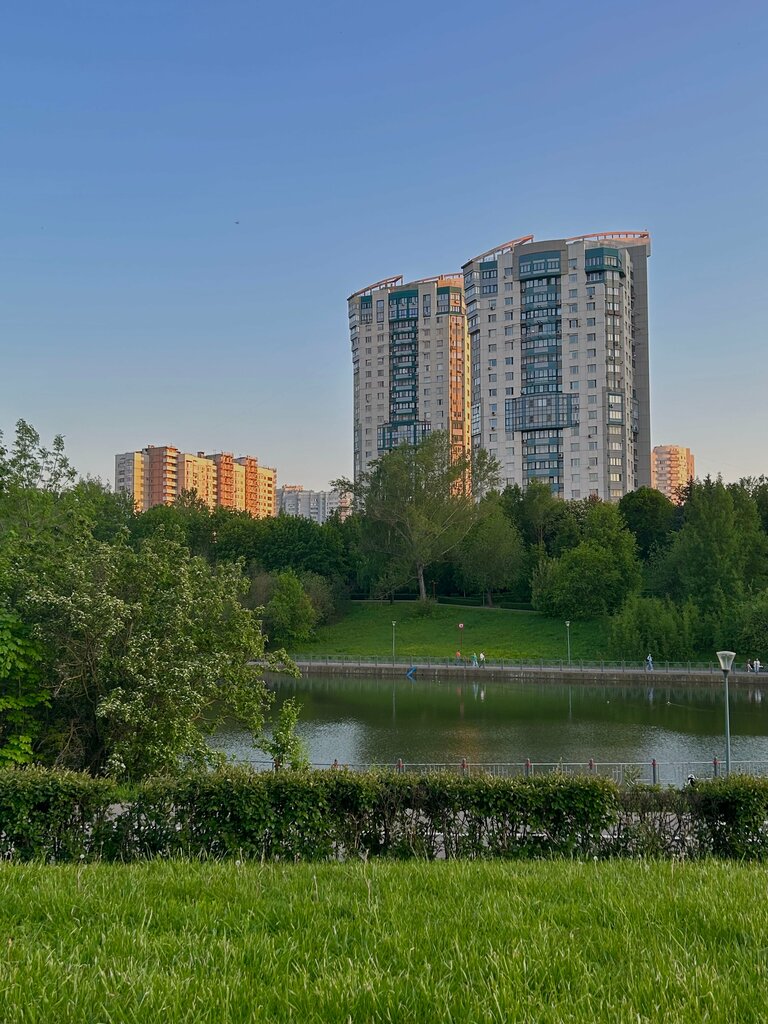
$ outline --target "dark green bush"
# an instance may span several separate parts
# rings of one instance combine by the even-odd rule
[[[606,778],[557,774],[532,778],[464,777],[452,774],[411,775],[388,772],[359,774],[344,770],[261,773],[240,766],[173,779],[151,779],[125,790],[107,780],[33,767],[0,770],[0,857],[9,860],[138,860],[156,857],[240,858],[288,861],[382,857],[427,858],[669,856],[765,859],[768,855],[768,780],[741,776],[701,783],[683,791],[640,786],[622,792]]]
[[[744,775],[735,775],[728,779],[719,779],[697,787],[690,794],[693,816],[697,824],[699,843],[718,857],[745,859],[765,859],[768,854],[768,780]]]

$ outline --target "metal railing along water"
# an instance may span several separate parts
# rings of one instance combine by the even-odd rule
[[[572,659],[571,664],[565,659],[523,658],[486,659],[477,665],[469,658],[404,656],[400,653],[395,659],[385,655],[355,655],[345,654],[323,655],[299,653],[291,656],[294,661],[307,667],[318,666],[328,667],[391,668],[413,669],[426,668],[480,673],[496,669],[519,672],[572,674],[591,673],[609,675],[634,674],[641,673],[650,679],[667,674],[700,676],[706,674],[719,680],[720,668],[716,661],[697,662],[691,661],[656,661],[652,671],[648,671],[645,662],[632,659],[616,660]],[[762,676],[733,669],[733,676],[757,682]],[[768,674],[764,676],[768,685]]]
[[[708,761],[659,761],[655,759],[642,762],[602,762],[591,759],[579,762],[538,762],[528,759],[518,762],[472,762],[465,758],[457,762],[408,762],[401,759],[388,763],[341,763],[337,761],[311,764],[313,770],[345,770],[357,772],[378,771],[390,771],[398,773],[433,774],[454,774],[466,777],[483,776],[532,778],[553,774],[600,776],[610,778],[619,785],[645,784],[667,786],[684,786],[692,776],[696,779],[718,778],[724,775],[724,763],[716,757]],[[768,776],[768,761],[749,761],[731,762],[731,773],[755,776]],[[261,770],[273,770],[274,762],[264,759],[250,759],[245,762]]]

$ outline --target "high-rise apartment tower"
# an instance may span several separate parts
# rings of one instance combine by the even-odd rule
[[[469,350],[462,274],[452,274],[405,283],[403,277],[384,279],[349,296],[348,308],[354,379],[354,474],[356,479],[382,454],[404,441],[419,443],[432,429],[448,431],[455,451],[468,452],[470,444]]]
[[[647,260],[651,250],[648,232],[614,232],[536,242],[531,235],[516,239],[476,256],[464,265],[464,289],[471,356],[471,431],[473,447],[483,447],[500,461],[502,484],[526,485],[535,478],[548,484],[554,493],[568,499],[593,496],[613,500],[651,481],[647,293]]]
[[[680,489],[685,487],[695,476],[695,462],[693,454],[689,448],[673,445],[654,446],[652,453],[652,486],[660,491],[676,504],[680,502]]]

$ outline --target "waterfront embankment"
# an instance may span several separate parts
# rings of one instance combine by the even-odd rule
[[[298,656],[294,661],[303,675],[331,675],[337,677],[358,677],[407,678],[433,681],[560,682],[592,684],[651,685],[663,681],[711,684],[723,681],[720,670],[716,663],[657,663],[652,672],[635,663],[603,661],[575,663],[527,660],[486,661],[483,665],[434,658],[408,659],[357,656],[315,657]],[[731,681],[733,685],[762,683],[762,676],[739,672],[731,672]]]

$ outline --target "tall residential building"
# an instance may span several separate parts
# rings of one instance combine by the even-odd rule
[[[554,493],[568,499],[594,495],[609,501],[651,481],[647,290],[647,260],[651,252],[648,232],[612,232],[536,242],[530,235],[507,242],[468,261],[464,266],[464,289],[471,355],[471,430],[473,447],[483,447],[500,461],[502,484],[527,485],[533,478],[546,482]]]
[[[122,454],[118,454],[115,459],[115,491],[132,495],[136,511],[141,511],[144,507],[144,457],[142,452],[130,452]]]
[[[347,299],[354,379],[354,475],[356,479],[367,470],[371,462],[404,441],[418,443],[433,429],[448,430],[454,450],[466,452],[470,445],[469,350],[462,274],[451,274],[405,283],[402,276],[385,279],[354,293]]]
[[[232,453],[217,453],[212,455],[184,453],[171,446],[148,446],[143,450],[115,455],[115,492],[132,493],[137,511],[142,511],[159,504],[171,504],[183,491],[194,491],[211,509],[220,506],[246,511],[256,518],[277,516],[276,469],[260,466],[256,457],[248,456],[235,459]]]
[[[680,503],[680,489],[686,487],[695,476],[695,462],[693,454],[689,448],[673,445],[654,446],[652,453],[652,479],[651,486],[659,490],[675,503]]]
[[[180,492],[178,485],[178,461],[180,453],[178,449],[172,446],[149,446],[143,451],[144,459],[144,507],[148,508],[155,505],[172,503]]]
[[[338,511],[343,520],[349,513],[350,505],[349,496],[340,494],[337,490],[322,491],[306,490],[300,485],[284,485],[278,491],[278,507],[280,513],[292,516],[307,518],[321,524]]]
[[[206,456],[216,467],[216,490],[215,505],[230,508],[238,507],[235,503],[234,457],[232,452],[222,452]]]

